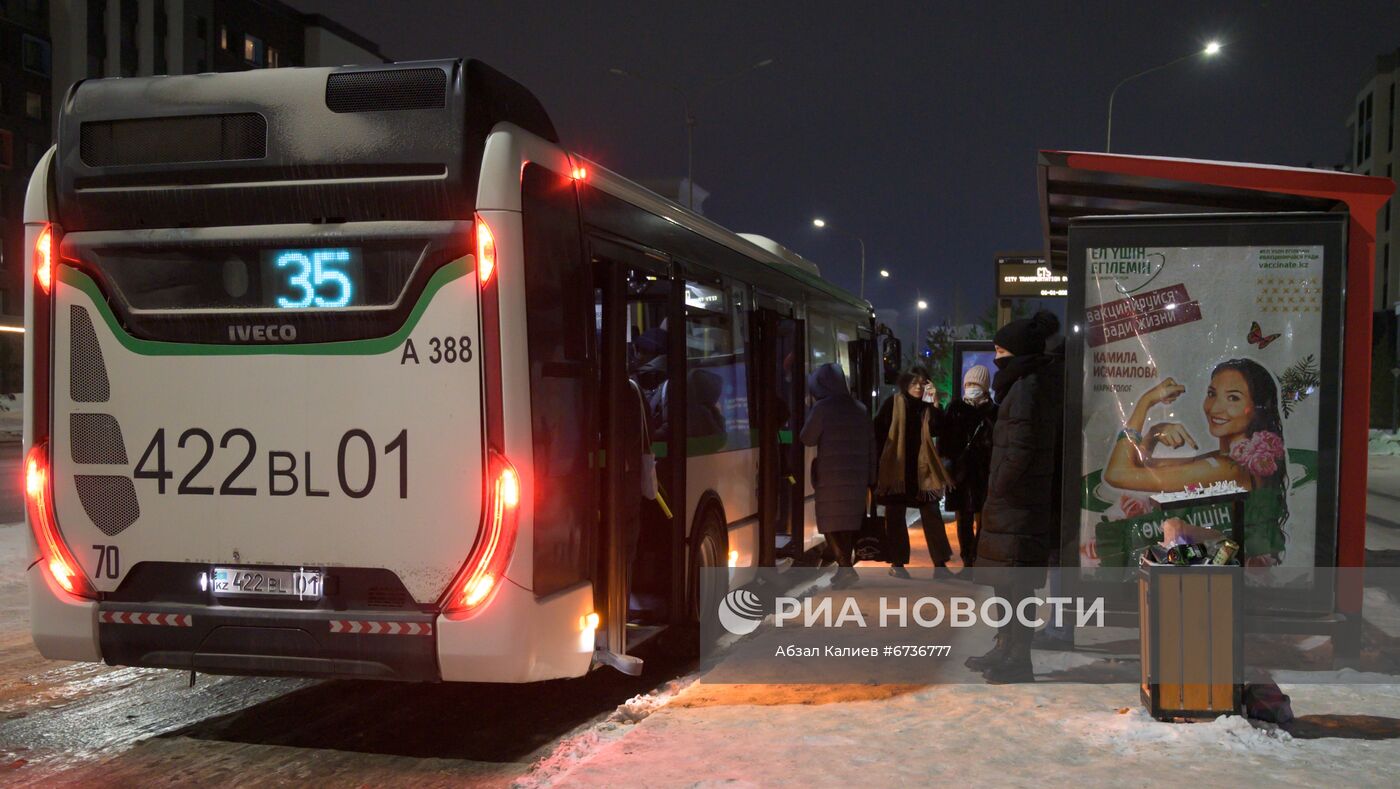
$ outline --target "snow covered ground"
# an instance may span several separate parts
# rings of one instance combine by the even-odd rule
[[[1178,785],[1234,787],[1275,783],[1279,785],[1395,786],[1394,767],[1400,763],[1400,740],[1304,739],[1233,716],[1191,725],[1152,721],[1139,704],[1136,686],[1051,683],[1006,686],[710,685],[701,680],[684,689],[662,708],[563,770],[553,763],[547,782],[562,786],[635,785],[662,786],[832,786],[954,783],[959,786],[1038,787],[1049,785],[1114,786]],[[1400,686],[1307,686],[1284,686],[1300,715],[1369,715],[1400,718]]]

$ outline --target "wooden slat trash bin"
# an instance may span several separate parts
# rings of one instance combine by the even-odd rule
[[[1139,571],[1139,599],[1142,672],[1141,699],[1153,717],[1161,721],[1176,718],[1213,718],[1223,714],[1239,714],[1241,707],[1243,664],[1243,573],[1239,566],[1160,566],[1141,567]]]

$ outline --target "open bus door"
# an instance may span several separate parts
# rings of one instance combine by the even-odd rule
[[[753,402],[757,403],[757,422],[759,454],[760,566],[772,566],[780,559],[795,559],[803,553],[803,501],[803,457],[797,437],[802,415],[805,375],[804,322],[792,317],[792,305],[784,300],[759,293],[751,318]]]
[[[876,404],[878,350],[876,340],[866,328],[862,327],[858,333],[858,339],[848,341],[848,356],[852,369],[847,372],[852,393],[857,401],[866,407],[868,413],[873,417]]]
[[[669,397],[672,407],[684,407],[683,392],[671,392],[670,381],[684,370],[684,358],[676,359],[676,344],[667,332],[668,318],[677,313],[680,294],[668,272],[670,262],[619,243],[595,238],[590,239],[599,352],[599,448],[602,458],[599,554],[595,587],[596,606],[603,614],[595,660],[629,674],[639,674],[643,663],[630,652],[660,631],[682,606],[673,600],[675,553],[684,505],[683,468],[668,460],[677,457],[674,441],[654,435],[658,407]],[[642,498],[642,455],[648,451],[656,458],[659,495],[655,502]]]

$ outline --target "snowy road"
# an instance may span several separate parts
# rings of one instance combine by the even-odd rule
[[[0,785],[115,785],[260,784],[310,780],[321,785],[509,785],[570,735],[585,742],[623,702],[687,671],[688,665],[650,660],[645,678],[631,679],[612,671],[598,671],[583,679],[529,685],[418,685],[353,681],[317,681],[203,676],[189,689],[187,673],[50,662],[36,654],[28,635],[27,591],[22,578],[27,548],[23,524],[0,525]]]
[[[191,690],[185,673],[44,662],[29,643],[26,592],[21,576],[27,549],[23,525],[0,526],[0,784],[30,786],[260,785],[313,782],[325,786],[600,785],[694,786],[698,783],[816,786],[928,784],[945,779],[962,786],[1143,786],[1165,781],[1202,787],[1248,784],[1394,786],[1393,766],[1400,762],[1400,685],[1309,685],[1278,678],[1309,726],[1298,738],[1233,717],[1196,725],[1153,722],[1141,709],[1136,685],[1061,682],[1092,656],[1036,652],[1039,683],[1033,685],[730,685],[708,682],[688,664],[650,660],[647,677],[633,680],[607,669],[580,680],[532,685],[410,685],[368,682],[202,677]],[[1396,607],[1393,599],[1368,592],[1368,617]]]

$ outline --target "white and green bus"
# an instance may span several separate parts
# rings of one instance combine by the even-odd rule
[[[695,620],[699,568],[729,565],[735,585],[775,562],[812,560],[818,550],[805,451],[793,441],[806,407],[805,375],[815,364],[840,361],[864,400],[876,388],[871,306],[822,280],[813,265],[765,238],[736,235],[563,149],[546,111],[527,90],[477,61],[432,62],[86,81],[73,86],[61,109],[57,144],[36,168],[27,197],[25,486],[35,559],[28,570],[35,644],[49,658],[216,673],[518,682],[582,675],[600,663],[637,671],[629,650],[651,635]],[[642,499],[638,478],[645,435],[656,459],[658,499]]]

